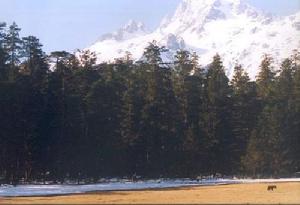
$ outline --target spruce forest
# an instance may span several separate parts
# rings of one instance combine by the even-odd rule
[[[300,170],[300,55],[295,50],[295,55],[283,61],[280,67],[272,67],[272,56],[263,55],[256,80],[252,82],[241,65],[237,64],[231,81],[227,75],[220,56],[216,54],[208,66],[198,65],[198,60],[201,56],[182,50],[178,51],[172,63],[164,63],[160,55],[165,49],[152,42],[145,48],[143,58],[137,62],[132,60],[130,53],[114,62],[97,64],[95,54],[86,50],[74,54],[64,51],[56,51],[46,55],[38,38],[31,36],[20,38],[20,28],[14,23],[9,26],[1,22],[0,27],[0,183],[23,183],[37,181],[63,182],[67,179],[94,182],[104,177],[127,177],[138,175],[144,178],[171,177],[194,177],[219,173],[226,176],[273,177],[290,176]]]

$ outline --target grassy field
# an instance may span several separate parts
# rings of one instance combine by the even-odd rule
[[[172,204],[176,203],[187,204],[199,204],[203,203],[207,204],[211,203],[215,204],[220,203],[231,204],[236,203],[241,204],[245,204],[249,203],[254,204],[300,204],[300,182],[295,182],[293,183],[275,183],[277,189],[273,191],[267,191],[268,184],[261,183],[253,184],[220,185],[216,186],[203,186],[155,190],[127,191],[100,192],[74,195],[43,197],[24,197],[0,198],[0,203],[7,204],[77,204],[115,204],[119,203],[124,204],[145,204],[149,203],[156,204]]]

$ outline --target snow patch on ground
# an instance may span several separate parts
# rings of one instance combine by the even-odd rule
[[[81,185],[17,185],[19,186],[4,185],[0,186],[0,197],[31,196],[40,196],[59,195],[74,194],[90,192],[95,191],[109,191],[132,190],[152,189],[167,188],[172,188],[190,186],[202,186],[215,185],[230,184],[253,183],[264,183],[287,182],[300,182],[300,178],[288,178],[284,179],[206,179],[202,180],[180,179],[168,179],[150,180],[134,182],[123,180],[112,182],[112,181],[104,183],[97,184]]]

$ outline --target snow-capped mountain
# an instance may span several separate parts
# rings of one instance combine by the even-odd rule
[[[99,41],[111,40],[120,41],[133,38],[138,36],[146,34],[147,32],[143,23],[141,22],[137,22],[133,20],[130,20],[126,25],[117,31],[113,33],[104,34],[104,35],[100,37]]]
[[[300,12],[293,15],[283,17],[267,14],[249,5],[243,0],[182,0],[173,15],[163,19],[159,27],[152,32],[148,32],[142,23],[131,21],[121,29],[116,32],[102,36],[97,42],[88,48],[92,51],[96,52],[99,62],[106,61],[112,61],[116,58],[123,57],[127,51],[131,52],[133,58],[140,59],[146,46],[155,39],[160,46],[166,46],[169,50],[164,60],[172,60],[172,57],[177,50],[184,49],[197,52],[200,57],[200,64],[205,65],[210,63],[214,55],[218,53],[223,57],[224,65],[229,76],[232,74],[234,65],[238,62],[244,66],[252,79],[256,76],[261,60],[262,54],[271,54],[274,58],[274,63],[277,64],[284,58],[288,57],[292,54],[294,49],[300,49]]]

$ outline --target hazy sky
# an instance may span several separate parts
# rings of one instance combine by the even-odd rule
[[[150,30],[159,25],[160,21],[165,15],[174,11],[180,0],[0,0],[0,22],[4,21],[10,24],[14,21],[22,28],[21,36],[32,35],[37,36],[44,45],[45,51],[62,50],[74,51],[77,48],[83,48],[95,42],[101,34],[113,31],[124,25],[129,19],[133,19],[143,21]],[[300,0],[247,0],[250,4],[266,11],[281,15],[291,14],[300,10]]]

